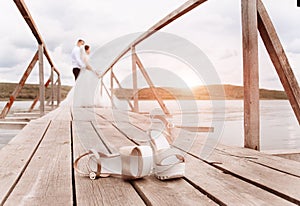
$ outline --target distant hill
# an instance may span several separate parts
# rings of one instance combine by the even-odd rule
[[[39,85],[35,84],[26,84],[22,89],[19,95],[18,94],[17,100],[32,100],[37,96],[39,88]],[[15,89],[18,84],[16,83],[0,83],[0,101],[7,101],[12,93]],[[71,88],[70,86],[62,86],[61,92],[61,96],[63,100],[64,99]],[[50,86],[46,90],[46,100],[50,95],[50,91],[51,93]]]
[[[205,100],[212,99],[216,100],[219,99],[235,100],[239,99],[243,99],[244,93],[242,86],[226,85],[211,85],[207,86],[200,86],[189,89],[175,88],[163,88],[159,87],[157,90],[158,95],[167,100],[176,99],[188,100],[189,99]],[[273,99],[281,99],[285,100],[287,97],[284,91],[270,90],[264,89],[260,89],[260,99],[272,100]],[[142,88],[144,89],[139,89],[138,94],[140,100],[154,100],[155,98],[150,88]],[[133,99],[132,94],[132,89],[115,89],[115,93],[118,99]],[[222,92],[224,88],[224,93]]]
[[[225,85],[210,85],[208,86],[200,86],[189,89],[167,87],[163,88],[157,88],[158,95],[167,100],[178,99],[186,100],[191,99],[203,100],[214,99],[229,99],[227,100],[243,99],[243,86]],[[26,84],[21,91],[16,100],[32,100],[37,96],[38,92],[39,85],[35,84]],[[287,97],[284,91],[270,90],[264,89],[260,89],[260,99],[281,99],[285,100]],[[0,101],[7,101],[17,85],[17,83],[0,83]],[[133,93],[132,89],[115,89],[115,93],[118,99],[133,99],[132,94]],[[141,100],[154,100],[155,98],[150,88],[143,88],[138,91],[140,101]],[[63,100],[71,88],[71,86],[62,86],[61,96]],[[50,95],[50,87],[46,91],[46,100]],[[224,87],[225,97],[224,96],[222,90]]]

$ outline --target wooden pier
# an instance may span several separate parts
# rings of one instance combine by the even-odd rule
[[[31,30],[38,44],[38,48],[27,68],[18,85],[0,114],[0,118],[5,118],[36,63],[39,65],[39,92],[30,109],[32,112],[38,100],[40,103],[38,118],[18,124],[6,118],[2,124],[24,126],[23,130],[4,147],[0,151],[0,206],[5,205],[281,205],[300,205],[300,162],[285,159],[256,151],[260,149],[258,74],[258,31],[261,37],[287,95],[298,122],[300,123],[300,88],[269,16],[261,0],[241,0],[242,9],[244,88],[244,108],[245,148],[238,148],[221,145],[217,145],[207,158],[202,158],[199,151],[204,147],[207,136],[200,132],[196,133],[190,132],[179,133],[180,128],[174,128],[172,132],[176,138],[171,146],[186,153],[186,173],[183,178],[167,181],[160,181],[151,175],[139,180],[126,181],[120,178],[111,177],[94,180],[76,174],[73,167],[74,159],[87,150],[80,139],[87,138],[90,144],[95,144],[95,149],[108,154],[117,152],[120,146],[139,144],[135,139],[146,136],[146,131],[149,127],[150,120],[147,116],[139,114],[138,93],[133,93],[133,104],[128,100],[131,110],[138,113],[118,111],[113,102],[115,86],[122,88],[114,67],[123,56],[130,53],[132,60],[132,89],[137,92],[137,70],[139,69],[164,113],[170,114],[162,99],[157,93],[156,89],[139,56],[136,52],[136,46],[156,32],[205,2],[207,0],[189,0],[165,17],[136,39],[123,50],[106,69],[102,77],[110,75],[109,85],[105,85],[101,79],[101,91],[106,92],[110,99],[113,109],[101,108],[79,108],[75,111],[69,107],[59,107],[61,83],[60,74],[49,55],[47,48],[23,0],[13,0]],[[56,109],[45,115],[45,88],[51,85],[51,109]],[[48,81],[44,82],[44,56],[51,67],[51,74]],[[29,113],[19,114],[22,119],[31,119]],[[130,117],[121,121],[114,118],[116,113],[120,116]],[[192,147],[187,149],[186,145],[190,143],[192,138],[194,142]],[[56,73],[57,80],[53,79]]]
[[[131,141],[146,134],[145,130],[149,127],[150,119],[145,116],[129,112],[117,111],[119,115],[129,115],[130,121],[117,124],[112,110],[101,108],[96,109],[88,108],[82,108],[73,114],[70,108],[66,107],[57,109],[41,118],[32,121],[6,146],[0,150],[0,205],[117,205],[269,205],[300,205],[300,162],[288,160],[249,149],[230,147],[222,145],[218,145],[207,159],[199,158],[200,150],[205,140],[205,135],[198,133],[192,147],[186,154],[186,174],[184,178],[167,181],[160,181],[151,175],[140,180],[126,181],[120,178],[111,177],[92,180],[74,173],[73,164],[74,158],[86,151],[79,138],[87,138],[106,153],[113,153],[121,146],[135,144]],[[185,143],[196,133],[187,133],[183,136],[178,137],[174,142],[173,146],[179,149],[184,148]]]

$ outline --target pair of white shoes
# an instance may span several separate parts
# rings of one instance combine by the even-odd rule
[[[119,154],[109,155],[94,150],[90,150],[86,153],[80,156],[75,160],[74,165],[75,170],[81,175],[88,176],[92,179],[99,177],[119,176],[125,179],[138,179],[149,175],[153,173],[159,180],[164,180],[183,177],[185,173],[185,159],[183,154],[179,150],[170,147],[168,140],[167,141],[168,135],[162,131],[153,129],[148,131],[150,139],[151,146],[124,146],[119,149]],[[88,172],[84,172],[79,169],[79,160],[88,155],[88,160],[87,164]]]

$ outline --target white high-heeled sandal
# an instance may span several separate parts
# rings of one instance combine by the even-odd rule
[[[119,176],[125,179],[137,179],[146,176],[150,175],[153,167],[153,153],[151,147],[147,146],[127,146],[119,148],[119,154],[106,154],[96,151],[92,149],[85,153],[81,155],[75,160],[74,164],[74,168],[79,175],[91,177],[89,179],[95,179],[99,177]],[[78,166],[79,160],[86,156],[89,156],[87,167],[89,172],[83,172]]]
[[[178,178],[183,177],[185,173],[185,159],[182,153],[178,149],[172,148],[171,148],[169,143],[167,139],[168,135],[164,132],[159,130],[154,129],[150,129],[148,132],[151,141],[151,145],[154,151],[154,168],[153,170],[154,174],[158,179],[163,180]]]

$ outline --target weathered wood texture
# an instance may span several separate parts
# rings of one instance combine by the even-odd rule
[[[120,178],[111,177],[94,180],[78,175],[72,168],[72,163],[74,159],[91,148],[107,153],[117,153],[120,147],[138,144],[148,144],[146,131],[152,123],[148,117],[134,113],[101,108],[80,108],[60,107],[37,120],[32,121],[6,146],[0,150],[0,204],[11,205],[19,204],[34,205],[60,204],[65,205],[201,205],[289,205],[300,204],[300,163],[284,159],[249,149],[218,145],[210,156],[204,159],[200,156],[200,152],[206,145],[206,136],[200,133],[196,134],[177,128],[173,128],[172,134],[176,137],[172,146],[186,151],[186,174],[184,178],[170,181],[159,181],[151,175],[141,180],[125,181]],[[194,143],[190,147],[186,147],[192,139]]]
[[[71,146],[70,135],[71,137],[70,126],[70,121],[63,121],[53,120],[42,141],[24,172],[10,195],[4,205],[15,205],[19,204],[24,205],[29,205],[33,203],[36,205],[46,205],[52,202],[55,205],[71,205],[73,201],[72,190],[72,179]]]
[[[281,44],[274,27],[270,18],[261,0],[257,0],[257,4],[258,24],[258,28],[263,41],[266,48],[275,68],[287,95],[291,105],[298,120],[300,125],[300,91],[298,83],[296,78],[289,63],[288,59]]]
[[[158,94],[156,90],[155,86],[147,72],[141,61],[137,55],[138,54],[134,53],[133,56],[135,56],[135,61],[139,68],[141,72],[149,86],[152,92],[164,113],[166,114],[170,114],[170,113],[164,103],[162,99]]]
[[[0,151],[0,204],[1,206],[14,188],[20,178],[27,167],[44,136],[45,132],[46,132],[49,125],[50,121],[39,121],[33,120],[11,141],[4,147]]]
[[[256,150],[260,150],[260,130],[259,101],[259,82],[258,59],[258,46],[257,17],[257,13],[256,0],[242,0],[242,22],[243,56],[243,63],[244,85],[244,146],[247,148],[251,148]]]
[[[76,202],[79,205],[144,205],[143,201],[136,192],[129,182],[126,182],[119,178],[101,178],[93,181],[86,177],[83,177],[75,173]],[[95,131],[91,122],[78,121],[74,121],[72,125],[73,131],[73,137],[74,159],[78,157],[81,154],[86,152],[91,143],[96,146],[92,147],[104,153],[110,153],[106,147],[101,140],[99,134]]]
[[[182,179],[170,181],[163,182],[158,180],[153,177],[147,177],[141,180],[132,181],[132,183],[139,194],[144,200],[148,205],[193,205],[197,204],[206,205],[216,205],[213,201],[208,198],[192,186]],[[104,125],[100,125],[95,127],[100,133],[107,143],[107,145],[113,145],[112,150],[116,150],[121,147],[125,145],[135,145],[132,141],[138,136],[145,135],[145,133],[134,126],[128,123],[125,128],[124,122],[120,122],[115,124],[113,126],[108,124]],[[106,119],[99,116],[97,119],[98,123]]]
[[[39,96],[40,106],[39,104],[40,111],[40,115],[43,116],[45,111],[45,95],[44,78],[44,71],[43,54],[43,45],[39,45],[38,47],[38,51],[39,55],[38,54],[39,66]]]
[[[299,204],[300,176],[299,170],[294,168],[300,168],[300,163],[282,159],[275,156],[269,155],[249,149],[241,148],[235,148],[223,145],[219,145],[215,148],[213,153],[206,159],[201,158],[200,155],[205,146],[206,141],[205,136],[198,134],[195,138],[195,134],[175,128],[172,132],[174,136],[178,136],[174,142],[174,146],[182,149],[192,156],[187,155],[186,158],[191,158],[190,162],[188,161],[186,178],[193,184],[205,191],[214,199],[220,200],[220,204],[242,203],[246,205],[258,204],[256,205],[267,204],[272,201],[277,204],[288,205],[294,203]],[[141,115],[129,114],[145,123],[144,127],[148,128],[150,123],[148,119]],[[220,191],[215,193],[214,183],[219,187]],[[194,161],[192,157],[197,157],[200,162]],[[227,191],[231,194],[240,194],[236,197],[228,194]],[[192,141],[192,147],[186,147]],[[223,171],[231,175],[222,175]],[[210,171],[214,179],[210,179]],[[210,169],[212,165],[216,169]],[[220,189],[225,186],[228,189]],[[200,171],[204,172],[202,177]],[[135,124],[141,126],[139,123],[132,123]],[[284,183],[289,182],[289,184]]]
[[[138,95],[138,90],[137,73],[136,62],[135,47],[133,47],[131,48],[132,66],[132,76],[133,90],[133,94],[132,94],[134,102],[134,110],[132,111],[136,112],[139,112]]]

